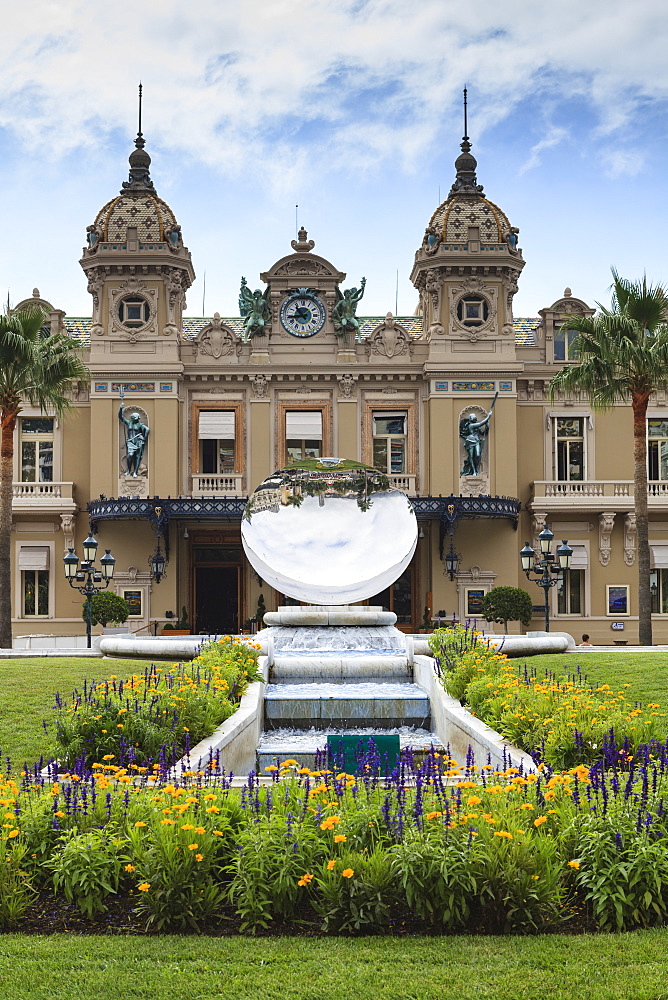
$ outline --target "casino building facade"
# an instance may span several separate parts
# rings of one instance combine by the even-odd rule
[[[357,329],[345,336],[336,328],[337,306],[350,282],[302,230],[281,259],[266,267],[255,300],[264,317],[262,331],[249,338],[247,317],[184,317],[185,295],[194,279],[193,263],[172,209],[158,196],[150,175],[150,160],[140,134],[130,157],[130,178],[95,217],[80,261],[92,300],[91,317],[73,318],[34,291],[20,306],[33,303],[43,307],[51,330],[65,331],[78,343],[92,377],[73,391],[73,412],[63,421],[25,407],[16,428],[12,556],[13,635],[81,633],[81,599],[65,581],[62,559],[70,545],[78,551],[92,521],[102,550],[109,547],[117,560],[113,588],[130,601],[132,629],[159,627],[185,609],[190,630],[223,632],[241,630],[255,615],[261,595],[267,610],[285,601],[254,574],[241,549],[240,522],[247,497],[266,477],[295,458],[339,455],[378,467],[411,498],[419,523],[419,545],[410,567],[389,590],[371,600],[396,611],[400,627],[412,632],[443,614],[462,620],[479,616],[481,595],[496,585],[522,586],[535,604],[534,628],[543,628],[543,592],[522,574],[518,552],[528,539],[533,545],[545,524],[573,547],[571,569],[549,595],[553,629],[589,633],[595,643],[637,639],[637,574],[632,472],[632,420],[626,403],[600,414],[579,396],[548,397],[549,378],[573,357],[561,325],[568,316],[594,312],[568,288],[534,318],[515,318],[512,306],[524,263],[517,230],[477,182],[475,159],[465,138],[448,198],[433,211],[410,272],[418,304],[413,316],[364,316],[361,300]],[[668,641],[668,396],[659,392],[651,400],[648,423],[653,598],[656,642]],[[127,417],[134,412],[149,432],[137,476],[127,473],[125,426],[118,418],[121,389]],[[471,475],[461,421],[483,422],[496,398],[478,469]],[[168,560],[159,584],[149,562],[158,547]]]

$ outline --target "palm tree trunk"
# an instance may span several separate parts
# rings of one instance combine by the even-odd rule
[[[638,603],[639,641],[640,645],[652,645],[651,593],[650,588],[650,555],[648,537],[648,494],[646,418],[649,397],[649,393],[633,393],[632,400],[634,423],[634,489],[638,555]]]
[[[13,434],[16,421],[16,413],[3,412],[1,420],[0,461],[0,648],[12,648],[11,601],[11,561],[10,557],[12,510],[13,449]]]

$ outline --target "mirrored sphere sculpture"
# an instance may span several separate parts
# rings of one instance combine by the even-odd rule
[[[347,604],[376,596],[397,580],[411,560],[417,544],[417,521],[407,496],[392,487],[387,476],[358,463],[334,459],[312,460],[301,465],[278,471],[260,484],[250,498],[242,522],[242,540],[246,555],[257,574],[279,592],[294,599],[314,604],[332,605]]]

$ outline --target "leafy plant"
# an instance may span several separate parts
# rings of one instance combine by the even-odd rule
[[[0,847],[0,926],[3,930],[12,929],[17,925],[31,903],[35,895],[31,877],[25,866],[27,847],[24,842],[14,842],[7,839]]]
[[[258,598],[257,607],[256,612],[255,619],[258,625],[262,625],[265,612],[267,611],[264,598],[262,592]]]
[[[392,906],[401,898],[392,869],[388,862],[386,853],[381,849],[377,849],[369,854],[350,852],[335,860],[334,865],[323,864],[321,873],[316,880],[318,895],[312,903],[313,908],[322,918],[322,930],[332,933],[361,933],[382,932],[387,930]]]
[[[124,598],[114,592],[106,590],[94,595],[91,600],[91,621],[93,625],[101,624],[104,628],[111,623],[116,624],[124,624],[129,616],[129,607]],[[86,603],[83,604],[82,618],[86,619]]]
[[[62,890],[68,902],[74,902],[91,921],[97,914],[107,912],[105,901],[108,895],[117,893],[121,876],[121,856],[118,849],[123,841],[109,839],[113,832],[92,829],[80,834],[66,835],[61,838],[62,845],[46,863],[53,873],[53,884],[56,891]]]
[[[466,926],[478,889],[478,879],[469,848],[460,842],[434,844],[432,840],[419,836],[410,836],[404,843],[391,848],[392,868],[402,887],[409,907],[417,916],[430,924],[452,930]]]
[[[484,595],[482,603],[482,612],[485,620],[503,624],[506,634],[508,621],[520,621],[525,627],[530,624],[533,612],[531,597],[527,592],[520,588],[501,586],[492,589]]]

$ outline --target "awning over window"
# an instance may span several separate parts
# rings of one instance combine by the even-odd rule
[[[220,410],[222,411],[200,411],[199,416],[199,431],[198,436],[200,440],[233,440],[235,437],[235,411]]]
[[[659,544],[655,545],[650,545],[650,568],[655,569],[668,569],[668,544]]]
[[[290,411],[286,413],[286,439],[307,440],[322,440],[322,411]]]
[[[570,568],[575,570],[586,569],[588,568],[588,553],[586,547],[582,545],[570,544],[573,551],[570,564]]]
[[[45,570],[49,568],[49,561],[50,551],[48,547],[26,546],[22,546],[19,550],[19,558],[18,560],[19,570]]]

